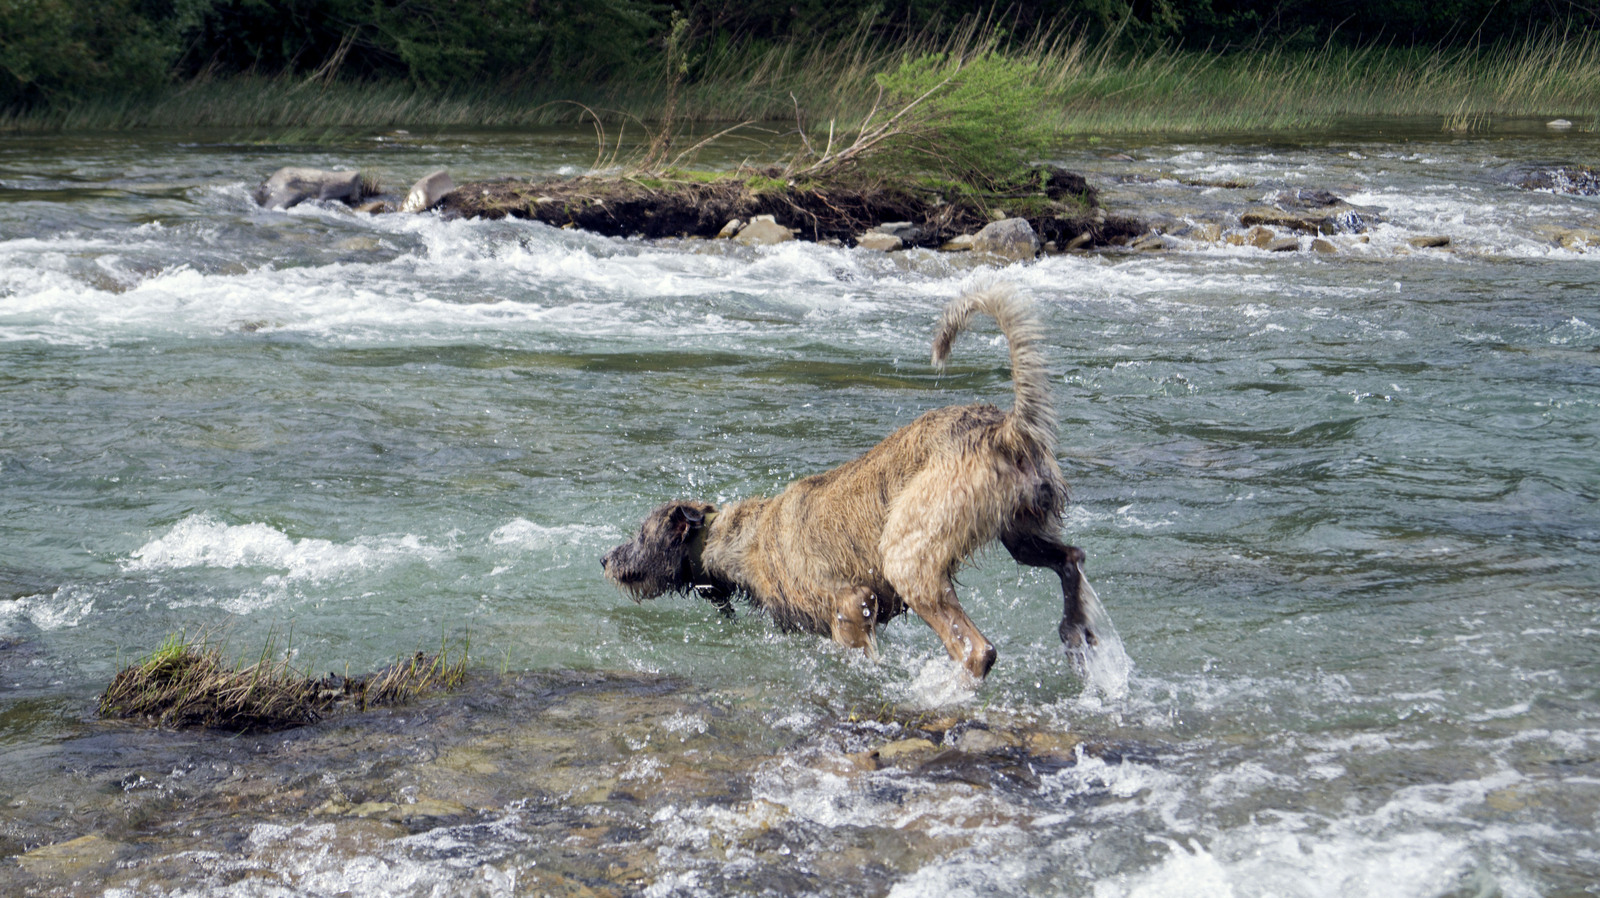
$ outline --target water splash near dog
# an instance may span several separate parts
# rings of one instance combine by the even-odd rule
[[[1087,578],[1079,571],[1079,597],[1091,630],[1097,635],[1095,644],[1065,647],[1074,668],[1084,680],[1086,694],[1105,701],[1116,701],[1126,696],[1132,669],[1132,662],[1108,612]]]

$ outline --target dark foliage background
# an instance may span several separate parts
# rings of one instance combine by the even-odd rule
[[[1231,52],[1262,46],[1309,48],[1327,43],[1450,46],[1486,45],[1554,29],[1570,33],[1600,25],[1600,0],[1075,0],[1049,0],[1000,6],[980,0],[902,0],[867,6],[846,6],[822,0],[208,0],[0,0],[0,109],[20,109],[90,97],[138,92],[189,79],[245,73],[409,81],[428,88],[470,84],[588,83],[646,75],[659,63],[661,40],[675,11],[688,17],[700,45],[826,41],[846,38],[861,29],[888,41],[952,29],[966,18],[988,19],[999,33],[1022,36],[1043,29],[1082,29],[1131,49],[1154,42]]]

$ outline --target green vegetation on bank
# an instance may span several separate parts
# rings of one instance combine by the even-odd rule
[[[1050,135],[1298,129],[1353,116],[1433,116],[1466,128],[1498,117],[1565,116],[1581,129],[1593,129],[1600,114],[1600,37],[1593,33],[1575,35],[1551,33],[1484,49],[1351,48],[1335,44],[1304,52],[1281,49],[1221,54],[1162,46],[1140,53],[1121,51],[1079,33],[1025,42],[997,52],[1014,64],[1015,86],[1038,99],[1037,129]],[[212,127],[265,128],[503,127],[580,121],[587,107],[616,122],[657,120],[667,94],[659,76],[539,84],[430,87],[403,81],[309,80],[301,76],[245,74],[228,77],[203,77],[137,93],[99,95],[0,115],[0,130],[21,131]],[[825,133],[829,122],[859,121],[877,101],[877,77],[941,52],[974,53],[982,47],[971,33],[941,40],[925,36],[894,45],[858,34],[853,42],[814,47],[753,45],[707,49],[697,77],[681,86],[675,113],[679,123],[758,121],[793,125],[798,114],[811,134]]]
[[[0,131],[174,127],[286,128],[515,126],[580,120],[593,111],[609,122],[802,122],[812,139],[865,118],[885,100],[879,89],[910,95],[948,75],[959,62],[988,57],[986,66],[965,69],[929,106],[960,104],[975,93],[1029,111],[1023,142],[1076,134],[1302,128],[1353,115],[1435,116],[1463,128],[1504,116],[1563,116],[1592,129],[1600,110],[1600,10],[1539,0],[1464,0],[1428,5],[1402,0],[1352,4],[1303,0],[1052,0],[1001,7],[949,0],[843,9],[823,2],[590,0],[0,0]],[[963,137],[989,137],[992,122]]]

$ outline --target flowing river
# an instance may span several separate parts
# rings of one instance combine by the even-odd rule
[[[1600,883],[1600,198],[1519,187],[1522,175],[1600,159],[1600,137],[1529,123],[1457,138],[1428,123],[1358,123],[1298,137],[1122,140],[1065,147],[1056,162],[1088,176],[1111,209],[1165,223],[1166,250],[1075,252],[1008,267],[958,254],[611,239],[523,222],[358,214],[334,205],[260,210],[249,191],[278,166],[360,167],[399,189],[439,166],[470,178],[579,172],[595,159],[587,132],[351,134],[298,145],[292,135],[140,134],[0,138],[0,893],[109,896],[544,895],[1581,896]],[[964,607],[1000,652],[986,683],[965,684],[926,624],[906,616],[882,631],[875,660],[685,596],[636,604],[602,580],[598,559],[666,498],[732,501],[838,465],[941,404],[1012,401],[1004,344],[986,319],[958,344],[949,370],[931,369],[928,342],[940,306],[968,284],[998,274],[1035,299],[1043,315],[1071,501],[1065,527],[1117,632],[1085,677],[1061,653],[1055,578],[986,549],[960,577]],[[94,717],[95,700],[117,670],[181,634],[205,632],[247,663],[267,646],[309,672],[369,672],[406,653],[468,643],[471,673],[464,689],[272,734],[158,730]],[[1370,213],[1371,228],[1281,253],[1215,239],[1206,221],[1238,234],[1237,211],[1292,189],[1328,190]]]

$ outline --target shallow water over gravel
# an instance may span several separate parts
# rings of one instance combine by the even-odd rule
[[[995,265],[956,255],[614,240],[523,223],[255,209],[248,190],[279,165],[363,166],[398,187],[441,165],[466,178],[580,170],[594,155],[580,132],[354,135],[313,146],[219,134],[6,138],[0,158],[0,892],[67,895],[580,894],[1583,896],[1600,880],[1600,563],[1600,243],[1600,199],[1519,189],[1520,172],[1596,161],[1595,135],[1515,127],[1463,140],[1424,127],[1359,124],[1297,140],[1240,138],[1069,146],[1057,161],[1088,176],[1114,209],[1147,216],[1169,233],[1167,252],[1068,254],[1002,270],[1040,303],[1062,422],[1062,465],[1075,492],[1066,523],[1133,666],[1080,679],[1060,653],[1051,580],[991,550],[961,576],[964,606],[1000,652],[988,683],[967,689],[919,620],[897,620],[881,636],[876,664],[748,614],[724,621],[709,604],[676,597],[636,606],[602,581],[597,559],[659,501],[681,495],[726,502],[844,462],[929,407],[1010,399],[1003,343],[984,327],[963,339],[948,372],[929,369],[927,341],[940,304]],[[445,639],[470,638],[474,672],[464,692],[274,735],[154,732],[90,719],[94,697],[120,665],[198,627],[222,627],[241,656],[274,633],[309,671],[364,671]],[[1272,252],[1209,238],[1207,223],[1236,234],[1238,211],[1291,189],[1327,189],[1375,215],[1370,231],[1329,235],[1336,252]],[[1449,248],[1417,249],[1410,239],[1441,234]]]

